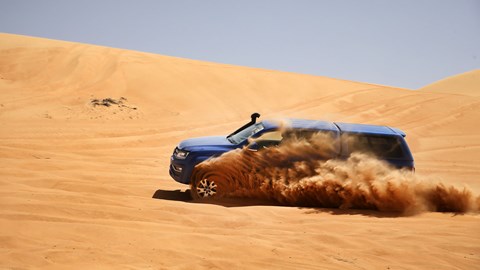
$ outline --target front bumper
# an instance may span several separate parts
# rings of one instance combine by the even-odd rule
[[[170,160],[169,173],[172,178],[176,181],[183,184],[188,184],[190,183],[190,179],[193,167],[189,162],[188,159],[182,160],[177,159],[172,155]]]

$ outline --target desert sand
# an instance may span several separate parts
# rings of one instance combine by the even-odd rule
[[[176,183],[168,174],[169,158],[178,141],[192,137],[228,134],[246,122],[253,111],[261,112],[262,118],[289,117],[388,125],[403,129],[416,161],[416,173],[427,179],[466,188],[478,195],[480,191],[480,69],[437,82],[418,90],[407,89],[321,77],[198,61],[90,45],[7,34],[0,35],[0,269],[478,269],[480,262],[480,216],[477,210],[461,214],[425,212],[407,216],[376,211],[286,207],[238,200],[218,203],[190,202],[184,191],[189,187]],[[122,102],[111,106],[93,105],[92,100],[97,99],[100,103],[107,98]]]

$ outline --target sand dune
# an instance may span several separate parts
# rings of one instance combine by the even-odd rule
[[[424,91],[433,92],[454,94],[472,96],[476,97],[480,96],[480,90],[477,85],[480,85],[480,70],[472,70],[472,71],[457,75],[449,77],[421,88],[420,90]]]
[[[285,269],[476,269],[480,263],[480,217],[476,211],[460,215],[426,212],[411,217],[373,211],[303,208],[263,205],[253,201],[223,201],[216,204],[191,203],[183,191],[188,187],[175,183],[168,175],[169,156],[178,141],[191,137],[229,133],[245,122],[253,111],[260,111],[263,117],[294,117],[389,125],[404,129],[416,161],[417,174],[427,179],[461,187],[465,185],[476,194],[480,194],[480,128],[476,125],[480,118],[480,108],[478,70],[443,80],[416,91],[321,77],[197,61],[90,45],[5,34],[0,34],[0,268],[11,269],[47,268],[52,269],[118,268],[137,269],[241,269],[262,268]],[[110,106],[94,105],[93,100],[101,101],[107,97],[123,103]]]

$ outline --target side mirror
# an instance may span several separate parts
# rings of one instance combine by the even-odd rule
[[[258,143],[256,142],[251,142],[247,147],[248,150],[254,151],[258,151],[259,147]]]

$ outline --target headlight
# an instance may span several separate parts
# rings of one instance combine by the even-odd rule
[[[189,152],[184,150],[179,150],[181,149],[176,148],[174,152],[174,157],[178,159],[184,159],[188,156]]]

